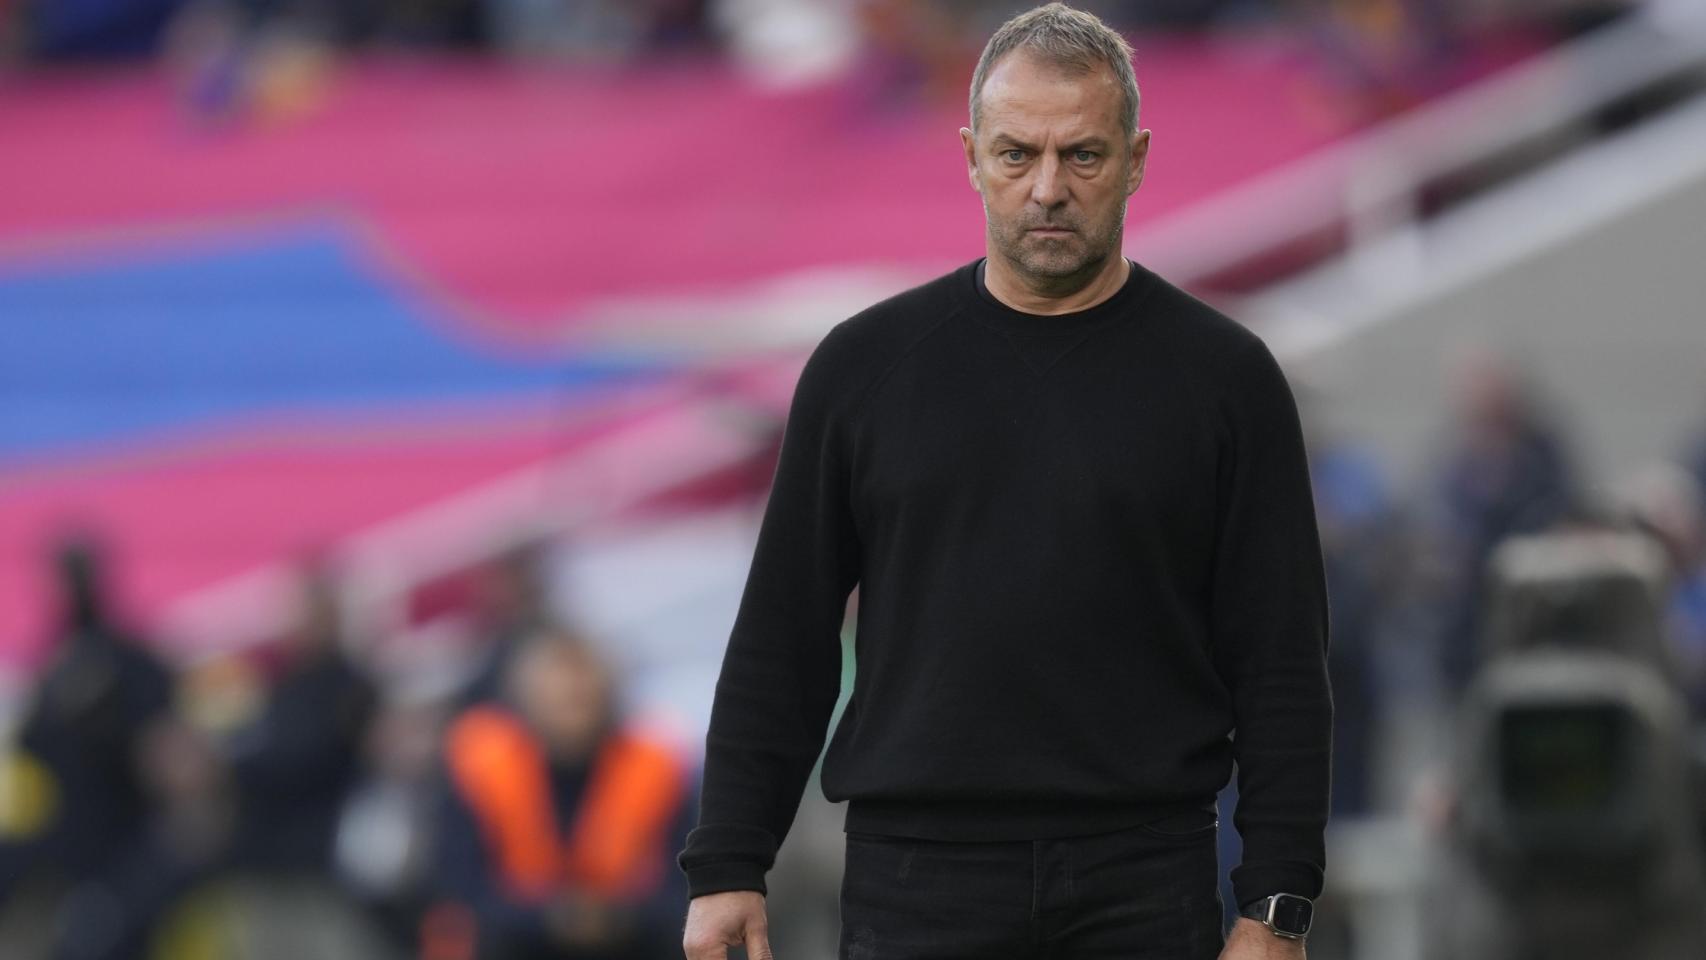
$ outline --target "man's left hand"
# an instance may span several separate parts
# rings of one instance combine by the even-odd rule
[[[1236,922],[1228,938],[1219,960],[1306,960],[1304,941],[1277,936],[1264,924],[1255,920],[1240,917]]]

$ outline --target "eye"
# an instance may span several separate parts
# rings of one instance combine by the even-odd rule
[[[1018,163],[1023,161],[1024,157],[1024,151],[1017,148],[1010,148],[1003,151],[1001,155],[1003,159],[1010,163]]]
[[[1097,156],[1093,151],[1081,149],[1073,152],[1073,159],[1077,162],[1086,164],[1094,161]]]

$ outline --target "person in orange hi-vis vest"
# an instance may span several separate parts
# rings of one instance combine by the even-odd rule
[[[618,711],[610,671],[590,645],[562,629],[543,629],[525,640],[506,670],[502,698],[473,705],[455,717],[446,731],[436,862],[441,899],[422,921],[422,960],[569,958],[579,960],[628,960],[672,956],[679,933],[679,885],[672,855],[691,824],[693,779],[686,759],[673,739]]]

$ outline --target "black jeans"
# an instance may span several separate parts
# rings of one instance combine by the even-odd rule
[[[1210,811],[1106,833],[1053,839],[985,842],[927,840],[849,832],[846,838],[846,861],[841,890],[839,960],[1216,960],[1224,944],[1223,909],[1218,883],[1217,822]]]

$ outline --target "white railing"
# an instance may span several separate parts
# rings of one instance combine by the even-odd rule
[[[522,538],[560,534],[592,519],[611,516],[687,482],[752,456],[758,441],[731,428],[724,413],[731,399],[683,387],[606,405],[598,417],[614,425],[564,455],[526,466],[425,508],[378,524],[335,545],[327,558],[340,577],[345,609],[356,623],[381,633],[402,624],[401,603],[413,587],[496,555]],[[176,657],[189,662],[274,638],[296,612],[296,571],[282,561],[264,565],[182,597],[169,608],[157,626]]]
[[[1431,182],[1541,138],[1576,129],[1604,107],[1686,71],[1706,69],[1706,4],[1698,0],[1653,0],[1617,20],[1502,71],[1160,219],[1132,234],[1128,246],[1186,282],[1281,249],[1296,240],[1344,224],[1353,246],[1414,220],[1419,192]]]

